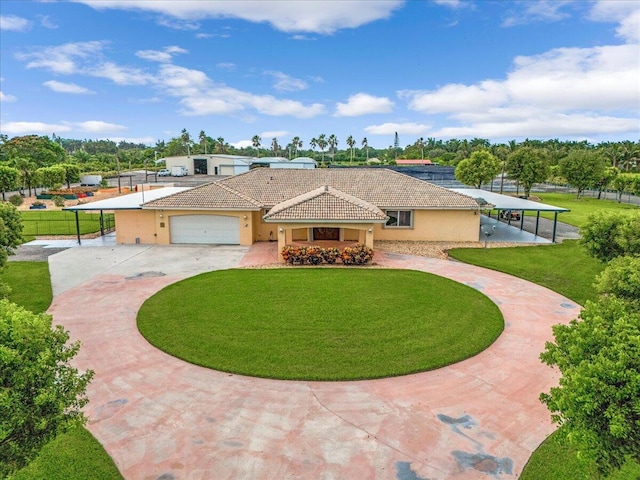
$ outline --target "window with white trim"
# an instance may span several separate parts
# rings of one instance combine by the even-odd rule
[[[411,228],[413,225],[413,211],[409,210],[387,210],[386,213],[389,218],[385,226],[387,228]]]

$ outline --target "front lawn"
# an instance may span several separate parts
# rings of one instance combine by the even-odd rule
[[[626,212],[640,209],[638,206],[624,203],[618,203],[612,200],[607,200],[590,197],[583,197],[577,199],[575,194],[555,193],[542,193],[538,194],[533,194],[540,198],[541,202],[560,207],[570,209],[570,212],[559,213],[558,217],[559,221],[575,226],[580,227],[585,223],[590,215],[597,211],[605,211]],[[542,217],[553,219],[554,217],[553,213],[540,212]],[[535,212],[528,213],[535,215]]]
[[[351,380],[395,376],[438,368],[475,355],[489,346],[503,330],[503,318],[496,305],[476,290],[444,278],[421,272],[401,270],[368,269],[301,268],[297,269],[241,269],[210,272],[170,285],[146,301],[138,313],[138,326],[142,334],[155,346],[168,353],[192,363],[227,372],[270,378],[318,380]]]
[[[12,290],[8,298],[12,302],[22,306],[36,313],[44,312],[49,306],[52,300],[52,290],[50,280],[48,262],[39,262],[19,261],[17,262],[8,262],[5,267],[0,272],[0,279],[11,287]]]

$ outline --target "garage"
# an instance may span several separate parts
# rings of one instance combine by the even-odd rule
[[[236,245],[240,244],[240,227],[239,218],[232,216],[210,215],[182,215],[182,216],[170,216],[170,240],[172,244],[231,244]]]

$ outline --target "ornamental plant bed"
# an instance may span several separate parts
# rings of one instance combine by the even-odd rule
[[[374,254],[373,249],[361,244],[352,247],[347,247],[342,250],[332,247],[324,248],[316,245],[308,246],[294,246],[288,245],[282,248],[281,254],[285,262],[291,265],[307,265],[334,264],[339,258],[344,265],[364,265],[370,263]]]

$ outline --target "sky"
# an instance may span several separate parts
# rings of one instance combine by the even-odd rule
[[[347,148],[346,139],[351,135],[359,147],[365,137],[370,147],[385,148],[393,144],[396,131],[400,146],[412,145],[417,139],[486,138],[493,143],[529,139],[587,140],[593,143],[640,139],[640,0],[564,1],[419,0],[327,1],[88,0],[58,1],[2,0],[0,11],[0,133],[12,136],[35,134],[67,138],[124,140],[149,145],[178,136],[184,128],[197,140],[200,131],[238,147],[251,145],[251,138],[258,134],[267,149],[274,137],[284,146],[296,135],[308,149],[311,137],[336,134],[339,149]]]

